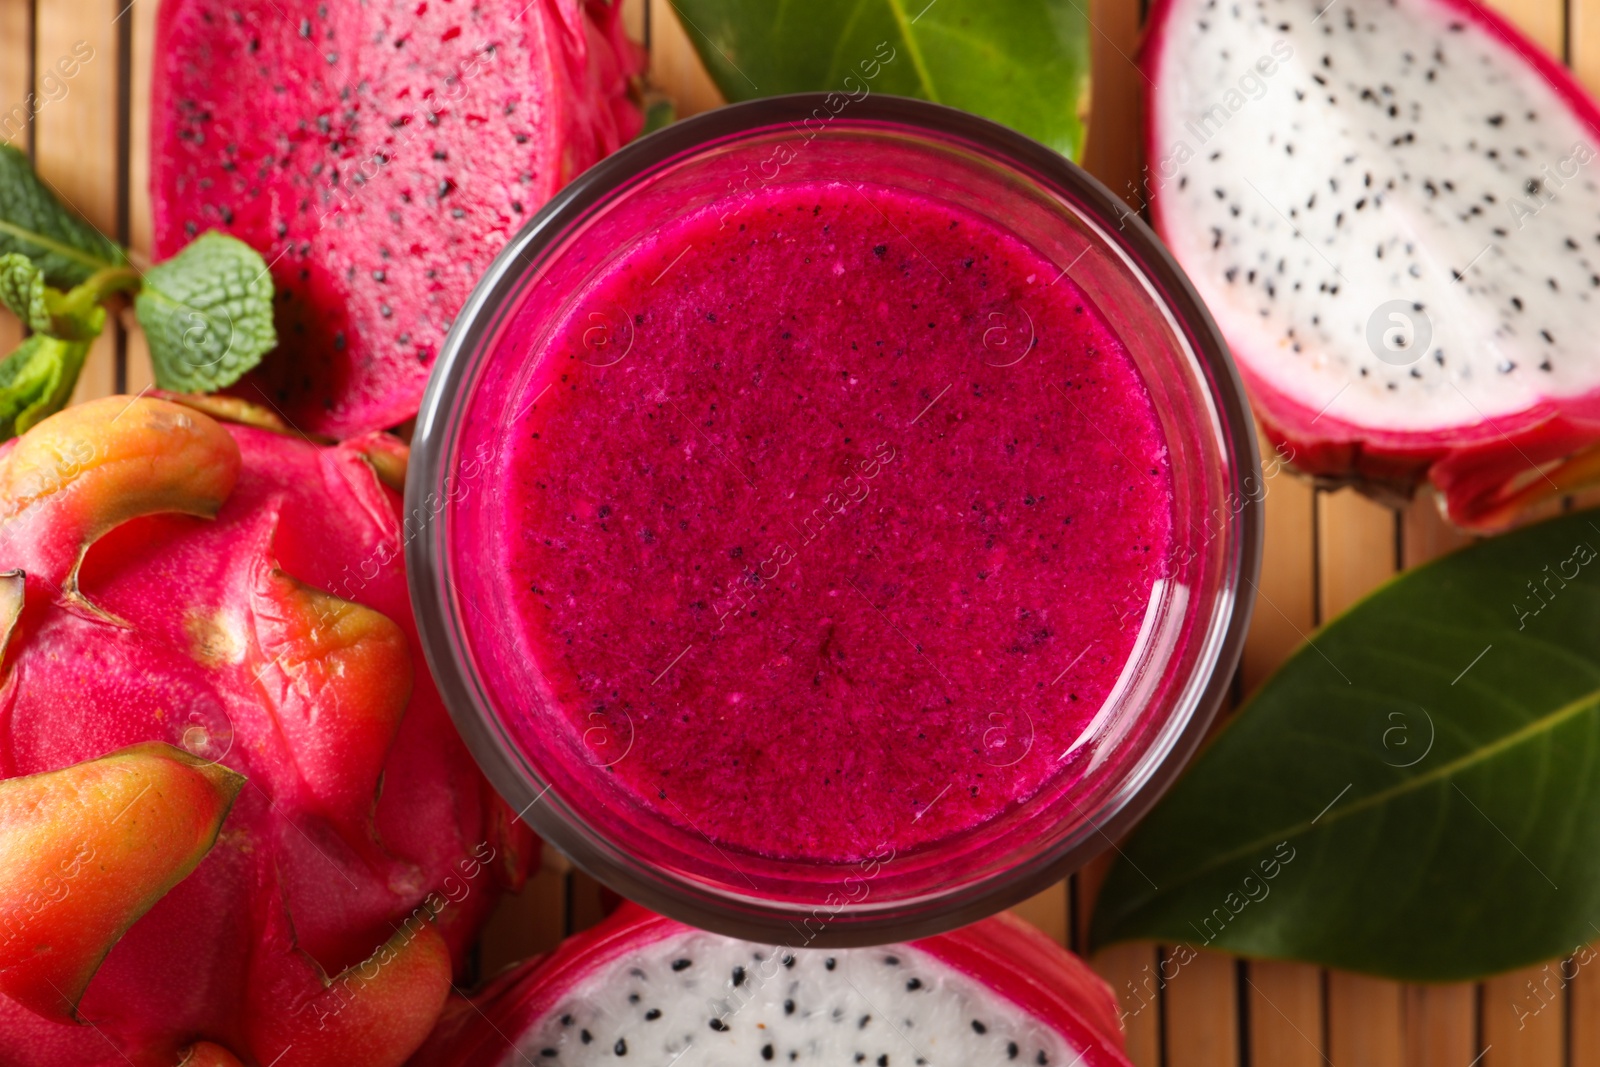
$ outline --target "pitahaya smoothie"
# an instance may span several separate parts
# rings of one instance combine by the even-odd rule
[[[500,490],[516,652],[539,673],[547,699],[512,724],[526,746],[579,750],[621,799],[728,849],[782,860],[852,862],[888,844],[901,852],[975,830],[1067,776],[1085,775],[1099,712],[1124,672],[1173,540],[1174,494],[1168,452],[1149,391],[1119,340],[1061,267],[989,220],[945,201],[871,183],[811,180],[766,185],[667,224],[604,267],[545,343],[520,398]]]

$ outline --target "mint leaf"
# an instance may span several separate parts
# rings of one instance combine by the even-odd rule
[[[41,420],[64,407],[71,394],[89,350],[87,341],[67,341],[36,333],[0,362],[0,440],[24,433]]]
[[[19,253],[0,254],[0,301],[35,332],[48,332],[51,325],[51,318],[46,301],[46,286],[43,273],[31,259]]]
[[[126,264],[125,253],[88,223],[66,208],[36,175],[27,157],[12,146],[0,146],[0,253],[20,253],[28,256],[39,266],[48,284],[64,289],[78,285],[100,270]]]
[[[172,258],[147,270],[135,302],[136,314],[148,340],[158,386],[181,392],[212,392],[232,384],[260,361],[261,356],[277,344],[272,318],[273,284],[266,265],[258,253],[237,239],[208,231]]]

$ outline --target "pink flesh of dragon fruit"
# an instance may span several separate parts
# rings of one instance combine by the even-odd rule
[[[472,1003],[456,1000],[410,1067],[489,1067],[525,1063],[574,1066],[637,1059],[641,1063],[694,1062],[708,1065],[764,1063],[913,1065],[1127,1067],[1116,1004],[1109,990],[1082,962],[1008,914],[950,933],[896,946],[838,950],[760,946],[697,930],[627,905],[605,922],[498,980]]]
[[[643,119],[626,94],[643,56],[622,34],[617,9],[605,0],[548,0],[489,6],[442,0],[341,3],[330,0],[166,0],[159,13],[153,93],[152,180],[156,259],[171,256],[201,231],[220,229],[250,243],[272,265],[280,346],[233,391],[245,399],[273,406],[298,429],[339,437],[394,426],[413,414],[446,331],[481,271],[510,236],[564,183],[638,133]]]
[[[462,955],[503,884],[517,885],[534,844],[484,782],[455,732],[424,668],[402,568],[401,497],[378,476],[403,461],[403,446],[384,436],[327,448],[265,429],[219,424],[197,410],[161,399],[113,397],[66,410],[0,449],[0,570],[21,569],[26,579],[0,576],[0,788],[51,782],[42,772],[87,775],[108,755],[145,742],[216,771],[237,791],[209,850],[157,899],[113,944],[79,944],[86,931],[61,901],[115,896],[117,848],[90,840],[66,852],[95,861],[62,864],[57,887],[0,922],[0,991],[15,983],[5,968],[11,935],[92,960],[109,947],[69,1020],[71,1004],[29,1006],[0,994],[0,1062],[12,1067],[173,1064],[191,1042],[212,1041],[247,1063],[397,1065],[426,1035]],[[27,821],[0,802],[0,847],[33,834],[50,843],[73,828]],[[204,398],[197,403],[224,411],[237,402]]]
[[[1490,528],[1507,522],[1525,504],[1594,477],[1600,429],[1600,363],[1592,349],[1600,323],[1600,183],[1595,168],[1600,112],[1561,67],[1483,6],[1463,0],[1159,0],[1141,61],[1149,79],[1148,182],[1155,225],[1194,281],[1230,341],[1264,427],[1301,470],[1404,494],[1425,478],[1438,486],[1448,515],[1463,526]]]

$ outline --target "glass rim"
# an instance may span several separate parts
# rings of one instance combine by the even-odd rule
[[[770,941],[820,909],[787,901],[717,900],[681,876],[642,863],[543,799],[552,788],[531,768],[494,709],[479,698],[481,684],[465,655],[466,635],[450,579],[448,506],[431,513],[421,502],[438,488],[454,453],[464,412],[488,347],[516,306],[526,275],[593,209],[625,196],[637,181],[738,138],[813,119],[818,109],[846,127],[902,128],[946,142],[1018,172],[1080,213],[1141,274],[1199,363],[1219,430],[1226,467],[1221,476],[1229,498],[1243,502],[1225,526],[1219,597],[1229,600],[1219,634],[1218,610],[1193,640],[1210,649],[1195,669],[1207,672],[1184,720],[1129,769],[1128,780],[1083,817],[1089,832],[961,889],[939,908],[898,916],[869,907],[836,911],[806,942],[810,947],[843,947],[911,940],[975,921],[1042,891],[1110,847],[1166,792],[1198,747],[1230,688],[1252,614],[1262,554],[1263,514],[1258,443],[1244,388],[1220,331],[1181,267],[1151,229],[1108,188],[1061,154],[997,123],[947,106],[875,93],[832,113],[824,102],[836,94],[804,93],[733,104],[676,122],[625,146],[575,178],[525,224],[492,261],[457,314],[430,377],[417,418],[405,494],[405,514],[423,516],[421,530],[405,539],[409,589],[423,650],[446,708],[479,766],[519,819],[593,877],[634,901],[695,926],[756,941]]]

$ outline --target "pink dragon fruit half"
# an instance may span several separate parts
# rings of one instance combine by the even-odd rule
[[[500,978],[473,1001],[453,1000],[436,1031],[412,1059],[410,1067],[509,1067],[513,1064],[584,1065],[620,1062],[734,1064],[863,1064],[884,1067],[942,1064],[1083,1067],[1127,1067],[1116,1003],[1109,990],[1087,966],[1023,922],[1005,914],[957,931],[901,945],[841,950],[759,946],[688,927],[628,904],[606,921]]]
[[[65,410],[0,449],[0,920],[0,1062],[10,1067],[171,1067],[192,1044],[192,1062],[393,1067],[425,1038],[451,987],[452,972],[502,887],[520,885],[535,843],[488,788],[453,729],[423,664],[405,586],[400,495],[391,487],[404,470],[405,446],[382,434],[328,448],[260,426],[223,425],[197,408],[165,399],[112,397]],[[272,418],[234,401],[204,398],[193,403],[270,426]]]
[[[1593,480],[1600,471],[1600,361],[1593,346],[1600,320],[1600,112],[1564,69],[1482,4],[1466,0],[1284,0],[1242,4],[1204,0],[1157,0],[1141,59],[1148,81],[1147,188],[1156,227],[1190,275],[1230,341],[1261,422],[1284,456],[1306,472],[1392,494],[1432,480],[1451,520],[1470,528],[1500,527],[1531,502]]]
[[[607,0],[550,0],[484,5],[446,0],[165,0],[159,11],[152,104],[152,185],[156,259],[172,255],[202,231],[223,230],[254,246],[270,264],[279,300],[276,317],[280,347],[233,390],[247,400],[272,406],[298,429],[341,437],[393,426],[413,415],[445,332],[488,261],[558,188],[639,132],[643,118],[628,94],[643,53],[622,34],[617,5]]]

